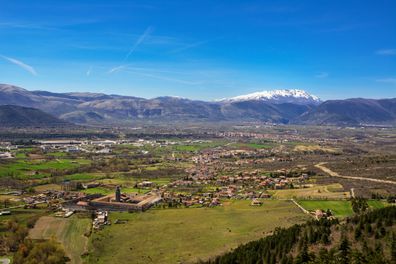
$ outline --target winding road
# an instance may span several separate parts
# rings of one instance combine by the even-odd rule
[[[374,182],[390,184],[395,184],[396,186],[396,181],[384,180],[372,178],[362,177],[344,176],[340,175],[336,172],[335,172],[328,168],[324,166],[326,163],[327,162],[322,162],[317,164],[314,166],[320,169],[324,172],[328,174],[333,177],[344,178],[344,179],[361,180]]]

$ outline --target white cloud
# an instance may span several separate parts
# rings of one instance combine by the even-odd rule
[[[32,74],[32,75],[37,76],[37,73],[33,67],[21,61],[14,58],[7,57],[2,55],[0,55],[0,57],[1,57],[6,60],[16,65]]]
[[[378,79],[375,81],[383,83],[396,84],[396,78],[384,78],[382,79]]]
[[[329,73],[325,72],[320,72],[316,74],[315,77],[318,78],[327,78],[329,75]]]
[[[376,53],[378,55],[382,55],[389,56],[396,55],[396,49],[380,49],[382,50],[377,50]]]

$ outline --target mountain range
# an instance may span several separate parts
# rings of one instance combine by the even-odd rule
[[[57,127],[68,126],[73,125],[63,120],[57,118],[38,109],[26,107],[11,105],[0,105],[0,127]]]
[[[396,98],[375,100],[358,98],[354,99],[322,101],[317,97],[302,90],[280,90],[259,92],[211,102],[187,99],[178,97],[160,97],[149,99],[130,96],[110,95],[99,93],[55,93],[44,91],[31,91],[11,85],[0,84],[0,105],[11,105],[35,108],[62,120],[73,123],[95,125],[110,124],[129,125],[139,121],[167,122],[184,121],[203,121],[207,122],[230,121],[253,121],[288,124],[339,125],[382,124],[392,125],[396,124]]]

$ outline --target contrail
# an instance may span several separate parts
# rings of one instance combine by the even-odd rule
[[[8,57],[1,55],[0,56],[1,57],[6,60],[14,64],[31,73],[32,75],[37,76],[37,73],[33,67],[27,64],[23,63],[23,62],[13,58]]]
[[[86,75],[86,76],[90,76],[92,71],[92,66],[87,70]]]
[[[121,65],[110,69],[108,72],[109,74],[120,71],[120,70],[124,69],[127,65]]]
[[[149,26],[140,37],[139,37],[126,56],[125,55],[124,61],[126,61],[129,57],[136,49],[145,39],[146,37],[150,35],[150,34],[153,30],[154,29],[150,26]]]
[[[200,46],[209,42],[208,40],[204,40],[206,41],[201,41],[186,45],[183,47],[175,49],[170,51],[169,53],[176,53],[180,52],[196,47]]]

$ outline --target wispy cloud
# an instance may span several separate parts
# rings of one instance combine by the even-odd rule
[[[37,73],[33,67],[21,61],[14,58],[11,58],[6,56],[0,55],[0,57],[1,57],[11,63],[16,65],[32,74],[32,75],[37,76]]]
[[[156,74],[157,71],[154,71],[154,75],[151,70],[145,71],[140,70],[142,69],[134,68],[122,67],[121,69],[117,69],[116,71],[120,71],[121,70],[125,72],[134,74],[149,78],[154,79],[162,80],[187,85],[198,85],[203,83],[203,81],[193,81],[176,78],[169,77],[161,75]]]
[[[124,59],[125,62],[130,56],[140,45],[153,31],[153,27],[149,26],[144,32],[143,34],[139,36],[139,37],[134,44],[130,50],[127,54]]]
[[[109,74],[117,72],[122,70],[126,68],[128,66],[126,65],[121,65],[114,67],[109,70],[108,72]]]
[[[87,75],[89,77],[91,74],[92,70],[92,66],[90,67],[89,68],[86,73],[86,77]]]
[[[177,53],[193,48],[200,46],[209,42],[208,40],[204,40],[206,41],[201,41],[185,45],[185,46],[175,49],[172,50],[168,53]]]
[[[318,78],[326,78],[330,75],[329,74],[328,72],[320,72],[316,74],[315,77]]]
[[[396,49],[379,49],[381,50],[377,50],[375,53],[378,55],[382,55],[389,56],[396,55]]]
[[[40,25],[41,24],[25,23],[7,22],[0,22],[0,28],[10,28],[21,29],[25,29],[50,30],[57,29],[55,28],[50,26]]]
[[[392,78],[387,78],[379,79],[375,80],[378,82],[391,84],[395,84],[396,86],[396,78],[394,78],[390,77]]]

